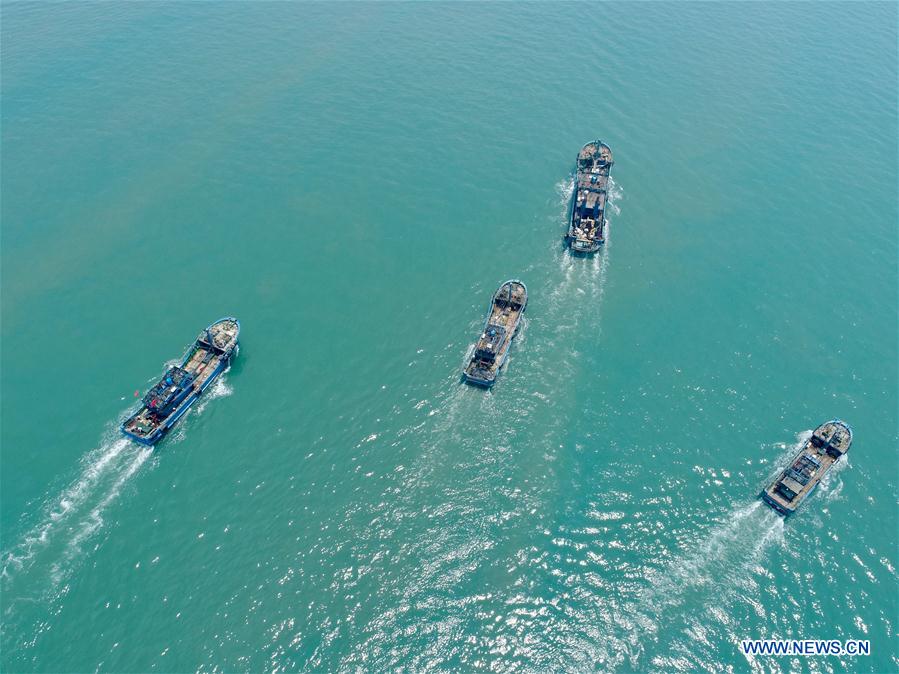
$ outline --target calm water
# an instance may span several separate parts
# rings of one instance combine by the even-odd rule
[[[3,671],[481,670],[514,671],[897,671],[897,653],[897,79],[896,4],[643,4],[639,5],[4,3],[2,13],[2,667]],[[153,452],[119,439],[116,426],[161,371],[206,323],[228,313],[242,319],[242,355],[209,397]],[[797,517],[785,524],[753,498],[813,426],[836,415],[852,423],[857,438],[851,453]],[[617,153],[609,244],[596,260],[571,260],[560,247],[575,155],[581,144],[599,135]],[[460,386],[458,374],[496,285],[514,275],[532,291],[527,322],[499,384],[491,393]],[[748,660],[737,651],[740,638],[870,638],[871,657]]]

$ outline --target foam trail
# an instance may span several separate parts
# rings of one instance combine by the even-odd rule
[[[616,203],[624,198],[624,191],[615,181],[614,179],[610,174],[608,184],[608,198],[607,203],[608,211],[615,215],[620,215],[620,208]]]
[[[550,255],[560,266],[562,279],[551,271],[541,285],[529,284],[532,294],[549,298],[540,317],[524,315],[520,331],[498,386],[505,386],[516,361],[523,357],[530,358],[535,381],[541,381],[540,371],[549,367],[553,377],[570,376],[574,369],[573,363],[577,354],[566,335],[576,329],[581,321],[598,321],[599,300],[603,297],[604,280],[609,261],[608,246],[590,261],[573,256],[560,245],[563,228],[559,227],[559,238],[548,237],[552,250]],[[433,471],[432,453],[450,438],[456,440],[463,435],[460,429],[476,424],[479,435],[485,426],[497,425],[497,419],[506,419],[505,414],[495,407],[494,396],[461,384],[458,375],[441,384],[442,390],[427,398],[434,401],[425,418],[419,418],[396,433],[394,442],[410,442],[410,436],[418,436],[422,447],[418,460],[406,474],[407,484],[411,484]],[[575,184],[574,174],[569,174],[554,184],[559,212],[552,218],[559,226],[565,223]],[[529,335],[529,325],[533,319],[550,326],[539,338]],[[475,344],[467,343],[458,365],[460,369],[471,357]],[[471,324],[480,327],[482,319],[478,316]],[[572,307],[572,299],[577,303],[578,308]],[[564,349],[572,356],[566,358]]]
[[[196,414],[199,415],[203,413],[210,401],[221,398],[230,396],[233,392],[233,388],[226,382],[226,376],[230,369],[230,364],[202,396],[196,406]]]
[[[544,415],[555,407],[568,408],[575,395],[566,383],[575,379],[581,343],[576,329],[587,326],[592,334],[599,329],[605,272],[609,257],[606,249],[591,259],[572,256],[563,243],[562,236],[575,181],[571,174],[555,184],[557,197],[547,204],[546,254],[541,262],[530,267],[526,279],[532,298],[544,298],[534,310],[529,309],[510,353],[508,363],[493,393],[460,384],[458,376],[447,378],[439,394],[424,397],[435,402],[427,416],[438,415],[434,420],[418,419],[397,435],[397,441],[413,447],[412,455],[399,477],[385,487],[382,502],[366,517],[354,516],[346,521],[380,522],[379,528],[399,532],[415,517],[428,528],[429,537],[411,542],[402,554],[421,557],[421,565],[396,588],[405,604],[415,604],[426,596],[426,588],[451,587],[490,556],[490,547],[505,544],[493,529],[500,522],[513,521],[546,505],[542,488],[528,494],[507,484],[517,453],[540,452],[550,462],[560,447],[558,439],[566,415],[553,413],[548,421]],[[396,612],[369,623],[362,651],[384,653],[375,668],[389,668],[392,635],[403,632],[409,617]],[[507,496],[509,505],[499,514],[485,496],[497,489]],[[418,496],[422,490],[432,490],[442,505],[423,510]],[[363,526],[356,535],[361,541],[379,535],[376,527]],[[343,659],[338,668],[349,669],[360,664],[354,656]],[[440,526],[440,518],[452,510],[455,526]],[[458,483],[446,479],[446,474],[463,474],[469,478]],[[475,344],[467,343],[458,352],[470,356]],[[480,328],[481,316],[472,319],[472,332]],[[526,450],[519,442],[523,436],[530,436]],[[525,361],[526,377],[520,370]]]
[[[47,522],[48,527],[64,518],[68,513],[81,504],[89,492],[91,487],[106,471],[128,445],[128,441],[124,438],[119,438],[110,444],[102,446],[94,454],[95,458],[85,462],[86,466],[81,476],[59,496],[58,508],[50,511],[49,517],[52,522]]]
[[[575,187],[575,174],[569,174],[569,175],[556,183],[555,188],[558,198],[558,203],[563,207],[562,217],[565,219]]]
[[[692,548],[693,552],[673,561],[656,579],[649,597],[650,603],[658,607],[676,607],[683,603],[686,595],[706,587],[717,588],[737,585],[739,578],[758,562],[758,555],[783,532],[783,519],[768,509],[759,500],[736,508],[727,515],[724,522],[712,530],[706,539]]]
[[[784,519],[758,501],[734,506],[722,523],[713,528],[705,538],[651,576],[649,590],[642,595],[630,613],[629,625],[639,625],[639,630],[629,629],[616,664],[622,665],[626,656],[630,669],[640,669],[639,661],[647,655],[647,647],[652,648],[653,636],[675,623],[682,623],[689,632],[690,616],[682,612],[685,605],[702,605],[702,613],[718,613],[742,596],[751,592],[755,584],[753,574],[771,546],[784,543]]]
[[[690,545],[689,549],[649,576],[650,587],[640,598],[634,612],[638,616],[635,620],[648,633],[657,634],[662,626],[684,619],[682,608],[686,603],[701,604],[706,610],[719,612],[732,602],[752,591],[755,585],[753,575],[771,546],[784,544],[784,519],[758,500],[735,505],[705,537]],[[774,462],[779,472],[810,437],[811,430],[798,434],[796,443],[780,445],[781,453]],[[632,650],[631,666],[636,668],[636,663],[644,651],[643,640],[638,640],[631,634],[630,643]]]
[[[66,533],[71,536],[65,546],[62,558],[52,563],[51,568],[52,585],[58,585],[66,575],[66,570],[79,555],[83,544],[104,524],[103,513],[117,498],[125,485],[153,453],[153,447],[138,447],[125,438],[119,438],[95,460],[90,460],[85,472],[70,491],[78,493],[77,505],[84,507],[68,509],[75,513],[82,512],[90,506],[89,511],[73,529],[69,527]],[[205,393],[193,410],[197,415],[202,414],[210,400],[230,396],[234,391],[225,380],[230,365]],[[172,441],[176,441],[183,436],[185,418]],[[55,521],[61,518],[54,511],[49,516]],[[119,419],[120,423],[127,415]],[[64,499],[71,502],[64,494]],[[125,451],[127,447],[133,451]]]
[[[54,541],[58,531],[62,530],[63,526],[97,490],[99,484],[110,472],[114,472],[123,452],[131,444],[126,438],[117,438],[103,443],[96,449],[88,453],[82,460],[83,469],[80,475],[57,497],[48,501],[39,522],[23,535],[21,539],[14,547],[3,554],[2,570],[0,574],[4,579],[8,579],[16,572],[26,568],[37,553]]]
[[[103,513],[117,498],[126,484],[153,453],[153,447],[140,447],[136,453],[131,454],[125,462],[121,472],[99,501],[90,511],[89,515],[82,520],[66,547],[62,559],[54,563],[51,568],[51,578],[54,586],[58,585],[64,578],[68,569],[73,561],[79,556],[83,543],[91,537],[104,524]]]
[[[750,503],[737,506],[725,516],[723,522],[712,530],[704,541],[700,541],[692,548],[695,552],[674,560],[669,566],[659,574],[648,599],[656,606],[679,605],[686,594],[693,588],[704,586],[720,587],[723,580],[730,580],[723,585],[733,587],[757,563],[768,544],[775,540],[783,539],[783,518],[768,508],[758,499]],[[798,434],[795,444],[779,446],[782,450],[775,463],[778,472],[783,469],[811,436],[811,431],[807,430]]]
[[[117,420],[109,426],[100,445],[85,454],[80,461],[80,471],[73,481],[56,496],[48,496],[39,510],[36,523],[32,525],[3,553],[0,580],[4,592],[9,593],[14,583],[25,588],[28,594],[47,591],[45,574],[50,570],[51,591],[65,575],[64,570],[70,561],[76,557],[82,543],[103,524],[103,511],[111,505],[126,483],[149,457],[154,449],[136,445],[118,434],[118,426],[133,412],[134,408],[124,411]]]

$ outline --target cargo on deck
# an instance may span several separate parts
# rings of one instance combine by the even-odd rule
[[[228,317],[215,322],[201,332],[178,366],[171,367],[159,382],[153,386],[143,398],[141,409],[122,424],[121,429],[123,434],[144,445],[152,445],[161,439],[226,368],[237,354],[239,349],[238,339],[240,327],[238,319]]]
[[[566,240],[571,250],[577,253],[595,253],[605,241],[605,217],[611,168],[614,164],[611,148],[600,140],[596,140],[585,145],[578,154],[575,192],[572,199],[571,213]]]
[[[760,495],[763,501],[777,512],[785,516],[793,513],[803,503],[833,466],[850,448],[853,436],[851,428],[842,421],[835,419],[820,425],[787,467]]]
[[[490,388],[494,384],[499,371],[506,360],[511,343],[520,325],[522,315],[526,308],[528,296],[525,284],[517,280],[509,280],[502,284],[493,297],[483,331],[476,344],[470,360],[462,372],[466,382]]]

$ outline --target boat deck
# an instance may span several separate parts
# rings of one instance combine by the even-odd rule
[[[494,296],[490,314],[486,322],[485,328],[480,336],[471,359],[464,371],[467,378],[477,383],[492,382],[501,368],[516,332],[527,302],[527,293],[524,285],[516,282],[506,283]]]
[[[197,345],[182,367],[185,371],[197,375],[191,386],[198,392],[213,374],[221,361],[222,357],[210,349]],[[157,418],[155,414],[145,406],[141,411],[126,423],[126,429],[141,435],[148,435],[157,429],[165,420]]]
[[[604,143],[600,141],[595,141],[585,145],[580,152],[578,158],[580,162],[599,162],[611,165],[613,162],[613,156],[610,148]]]
[[[195,377],[189,384],[190,394],[172,410],[161,416],[145,405],[133,416],[124,423],[122,427],[125,432],[135,435],[141,440],[152,437],[170,418],[179,414],[208,384],[210,379],[219,371],[223,360],[227,361],[236,347],[239,333],[239,323],[233,319],[223,319],[213,324],[200,333],[194,344],[185,356],[179,368]],[[175,395],[179,385],[171,384],[166,395]],[[179,390],[187,390],[187,384]]]
[[[800,505],[832,467],[848,450],[851,443],[851,432],[842,422],[832,421],[824,424],[817,429],[789,465],[763,493],[763,497],[776,509],[784,513],[792,513]]]
[[[596,251],[604,239],[605,211],[611,168],[614,162],[610,148],[600,141],[595,141],[584,146],[578,156],[575,198],[568,234],[573,249],[583,251]]]
[[[221,359],[212,352],[199,346],[184,366],[184,369],[190,372],[196,373],[195,385],[200,388],[212,374],[215,370]]]

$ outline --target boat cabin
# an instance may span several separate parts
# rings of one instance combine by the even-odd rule
[[[169,369],[163,379],[147,392],[142,401],[148,410],[157,416],[164,417],[171,413],[192,391],[192,384],[196,378],[194,374],[180,367],[175,366]]]
[[[516,293],[511,290],[511,286],[507,285],[497,296],[495,302],[496,306],[504,310],[518,311],[522,308],[524,299],[523,295],[520,293]]]
[[[475,355],[475,359],[489,363],[493,363],[505,339],[506,331],[504,327],[496,325],[488,325],[477,344]]]
[[[793,500],[811,480],[821,467],[821,463],[817,458],[810,454],[803,454],[795,461],[785,473],[782,479],[778,484],[776,490],[789,500]]]
[[[198,345],[215,353],[219,354],[224,352],[224,348],[221,344],[227,345],[227,336],[220,333],[218,334],[213,334],[209,327],[199,335],[197,342]]]
[[[826,453],[836,458],[842,456],[848,449],[850,438],[848,433],[843,427],[833,424],[826,424],[816,430],[811,439],[811,444],[822,454]]]

